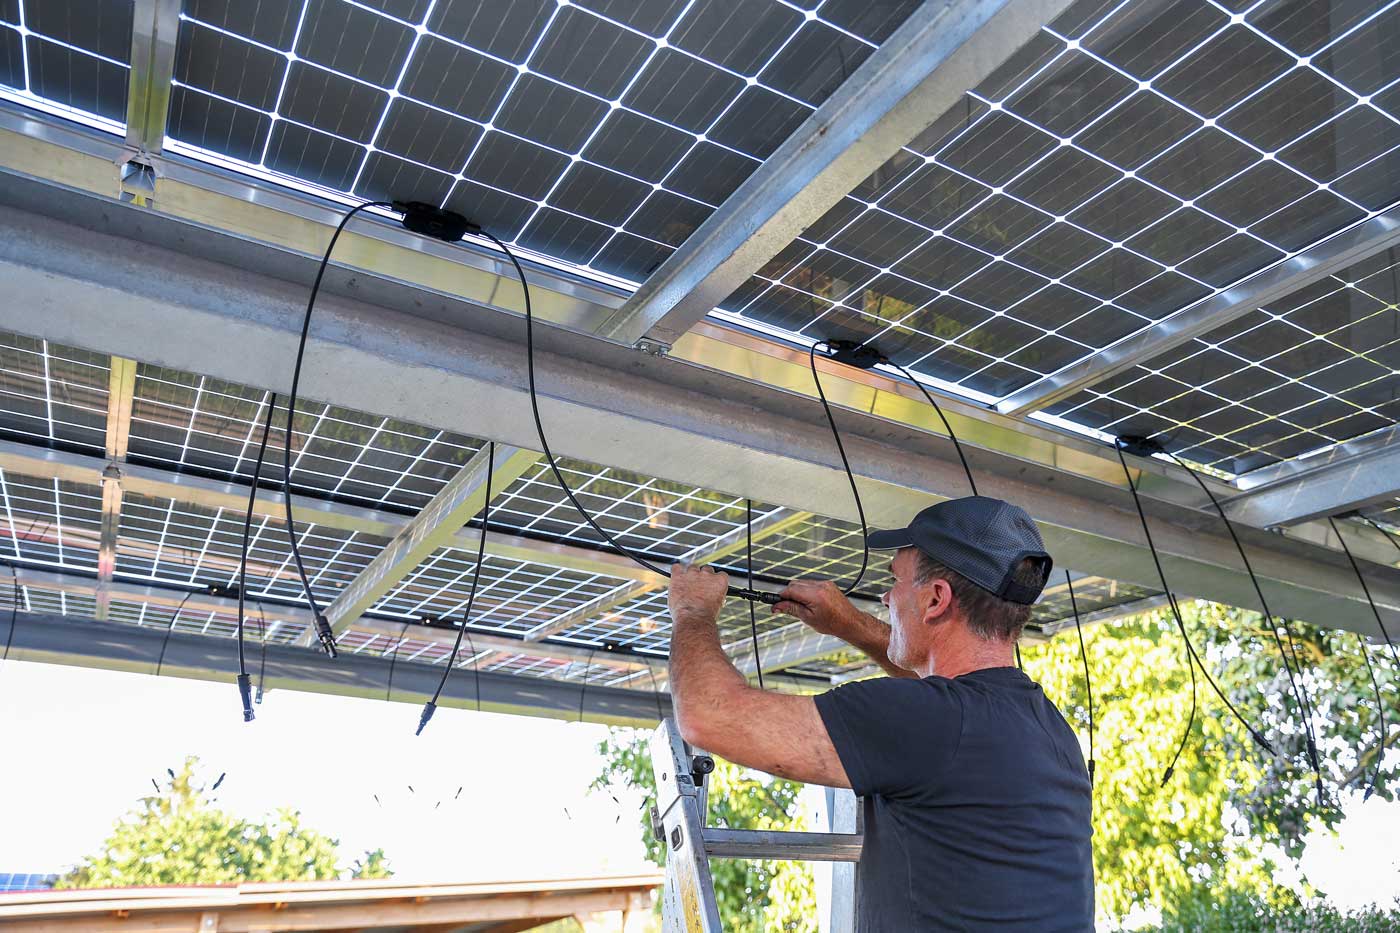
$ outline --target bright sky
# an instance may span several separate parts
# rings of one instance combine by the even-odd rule
[[[308,825],[339,838],[347,860],[367,848],[384,847],[400,879],[474,881],[652,870],[643,858],[636,820],[641,797],[586,792],[601,765],[595,749],[606,729],[587,724],[440,709],[421,737],[414,737],[419,705],[270,690],[253,723],[243,724],[235,686],[10,661],[0,668],[0,872],[59,872],[98,846],[114,822],[187,754],[199,754],[210,775],[229,774],[217,795],[220,807],[254,818],[286,805],[301,810]],[[1375,799],[1352,807],[1338,837],[1315,836],[1302,865],[1310,880],[1343,907],[1400,897],[1400,860],[1393,843],[1400,835],[1400,805]]]

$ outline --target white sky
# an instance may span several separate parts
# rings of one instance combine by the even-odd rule
[[[414,737],[420,706],[277,690],[268,692],[254,723],[244,724],[235,686],[10,661],[0,672],[0,872],[55,872],[96,849],[114,822],[187,754],[199,754],[211,780],[221,771],[229,773],[217,796],[220,807],[254,819],[285,805],[301,810],[306,824],[340,839],[346,862],[367,848],[384,847],[399,878],[410,880],[520,879],[652,870],[644,860],[636,820],[641,797],[586,792],[601,765],[594,747],[607,730],[597,725],[440,709],[421,737]],[[1400,835],[1400,806],[1375,799],[1353,806],[1338,838],[1315,836],[1302,865],[1310,880],[1342,907],[1400,898],[1400,860],[1393,843]]]

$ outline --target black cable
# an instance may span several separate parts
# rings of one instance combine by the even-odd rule
[[[942,409],[933,396],[920,381],[915,378],[907,369],[891,360],[885,359],[886,363],[898,371],[918,388],[935,411],[942,422],[946,432],[953,445],[966,474],[973,496],[979,495],[973,474],[966,458],[962,447]]]
[[[1070,571],[1065,571],[1066,581],[1080,647],[1084,671],[1084,680],[1087,698],[1089,726],[1089,751],[1087,768],[1092,788],[1095,778],[1095,755],[1094,751],[1095,721],[1091,677],[1080,617],[1073,588]]]
[[[812,377],[839,453],[848,481],[856,507],[861,527],[862,541],[862,562],[857,575],[849,586],[841,588],[843,593],[848,596],[857,589],[868,567],[869,559],[868,529],[862,502],[831,408],[825,395],[815,363],[816,343],[809,348],[809,363]]]
[[[385,698],[388,702],[391,698],[392,687],[395,664],[398,652],[407,629],[412,622],[405,622],[391,652]]]
[[[1019,670],[1024,671],[1024,667],[1019,644],[1019,641],[1014,643],[1014,650],[1016,663]]]
[[[17,616],[21,595],[21,588],[18,573],[18,568],[13,564],[7,562],[12,574],[12,606],[6,642],[3,654],[0,658],[0,664],[7,663],[17,622]]]
[[[1359,565],[1333,519],[1329,516],[1328,521],[1355,573],[1381,633],[1387,645],[1397,669],[1400,669],[1400,657],[1397,657],[1396,648],[1381,617]]]
[[[260,704],[263,700],[267,654],[267,626],[265,614],[262,603],[258,601],[257,603],[260,621],[260,638],[261,644],[258,681],[255,696],[255,703]]]
[[[581,685],[579,699],[578,722],[582,723],[584,718],[585,700],[588,683],[588,679],[592,664],[597,648],[590,649],[586,660]]]
[[[1387,531],[1378,523],[1370,517],[1358,512],[1357,516],[1361,518],[1369,524],[1387,540],[1400,552],[1400,538]]]
[[[251,524],[276,401],[276,393],[271,393],[268,400],[268,412],[264,423],[249,489],[248,503],[243,524],[238,580],[238,608],[237,631],[238,670],[237,681],[242,705],[244,722],[252,721],[255,717],[249,676],[247,672],[244,646],[246,573],[251,532]],[[265,621],[264,617],[263,660],[265,665]],[[258,690],[259,697],[262,693],[261,679]]]
[[[1120,443],[1115,440],[1115,447],[1124,470],[1159,576],[1162,581],[1189,654],[1201,671],[1215,694],[1246,730],[1257,744],[1270,755],[1278,754],[1258,729],[1248,722],[1218,685],[1196,651],[1188,635],[1178,606],[1174,597],[1167,588],[1159,557],[1151,538],[1136,486],[1133,482],[1125,461]],[[1254,580],[1252,569],[1249,573]]]
[[[649,571],[669,579],[670,573],[624,546],[586,511],[564,478],[546,438],[538,403],[534,363],[533,316],[531,294],[523,268],[514,254],[502,241],[488,231],[482,230],[480,234],[492,241],[508,258],[515,270],[524,294],[528,394],[533,418],[541,449],[557,483],[571,504],[593,531],[603,539],[616,551]],[[777,594],[761,593],[730,586],[729,595],[774,605],[778,600]]]
[[[1329,516],[1328,522],[1341,545],[1355,573],[1378,626],[1394,659],[1395,649],[1387,630],[1358,563],[1342,535],[1333,518]],[[1369,798],[1374,790],[1385,748],[1386,735],[1383,703],[1370,659],[1366,640],[1358,632],[1357,637],[1360,643],[1363,655],[1375,692],[1379,722],[1380,743],[1377,748],[1377,760],[1370,787],[1364,795],[1363,800]]]
[[[753,505],[751,499],[746,499],[746,559],[747,581],[748,588],[752,590],[754,586],[753,563]],[[756,612],[754,603],[751,599],[748,603],[755,668],[759,689],[765,689],[756,622]]]
[[[1296,677],[1283,643],[1278,634],[1278,625],[1269,607],[1259,580],[1231,520],[1217,497],[1197,472],[1173,453],[1164,451],[1182,469],[1188,474],[1207,497],[1229,533],[1257,595],[1263,615],[1274,638],[1289,679],[1290,688],[1304,721],[1308,758],[1314,774],[1319,806],[1322,802],[1323,793],[1315,735],[1312,725],[1312,709],[1307,697],[1305,687],[1301,687],[1301,667]],[[1291,629],[1283,622],[1291,643]],[[1274,750],[1265,745],[1272,755]],[[1296,665],[1296,651],[1294,659]]]
[[[435,713],[437,704],[455,664],[470,618],[478,588],[490,518],[492,495],[492,475],[494,471],[494,442],[489,442],[484,495],[484,505],[475,566],[467,601],[450,656],[446,662],[442,676],[433,696],[424,706],[415,735],[419,735]],[[477,694],[478,712],[480,702],[478,671],[477,682]],[[475,664],[475,654],[473,650],[473,661]]]
[[[1363,802],[1373,795],[1377,783],[1386,746],[1387,731],[1384,714],[1384,708],[1380,690],[1373,666],[1369,657],[1369,646],[1365,638],[1359,633],[1355,633],[1373,688],[1378,716],[1377,728],[1378,740],[1376,751],[1376,760],[1370,783],[1363,796]],[[1361,756],[1359,752],[1358,757],[1359,763]]]
[[[166,632],[164,636],[155,671],[155,676],[159,677],[161,672],[163,661],[170,636],[177,621],[178,617],[184,606],[193,593],[186,593],[172,614],[170,618]]]
[[[653,689],[654,698],[656,703],[658,716],[658,724],[665,719],[664,711],[659,686],[657,682],[655,671],[650,661],[645,661]]]
[[[313,310],[322,280],[338,238],[352,218],[365,209],[372,207],[394,207],[391,202],[372,201],[359,204],[346,213],[336,228],[319,265],[309,297],[302,325],[288,399],[282,484],[288,537],[296,568],[309,606],[312,612],[316,632],[323,648],[330,657],[336,657],[335,638],[328,621],[321,611],[310,584],[296,538],[291,501],[291,465],[294,434],[294,423],[301,371]]]
[[[1197,686],[1193,661],[1194,653],[1177,605],[1165,577],[1135,485],[1123,454],[1121,442],[1116,438],[1114,445],[1138,514],[1150,552],[1157,570],[1163,591],[1167,595],[1168,603],[1184,641],[1186,649],[1186,664],[1191,677],[1192,691],[1192,703],[1188,721],[1177,749],[1162,778],[1162,785],[1166,784],[1174,773],[1175,766],[1183,751],[1194,723],[1197,710]]]

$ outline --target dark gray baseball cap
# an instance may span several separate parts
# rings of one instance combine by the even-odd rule
[[[944,501],[919,511],[907,528],[872,532],[865,539],[871,549],[896,549],[913,546],[941,564],[1002,599],[1021,604],[1032,604],[1038,599],[1053,565],[1036,525],[1024,509],[996,498],[973,496]],[[1015,571],[1024,559],[1030,559],[1042,570],[1040,584],[1031,587],[1014,579]]]

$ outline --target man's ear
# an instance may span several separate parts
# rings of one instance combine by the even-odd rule
[[[923,621],[928,624],[937,624],[948,620],[951,616],[951,610],[955,599],[952,589],[946,580],[941,578],[934,578],[923,585],[924,595],[927,601],[927,605],[923,614]]]

